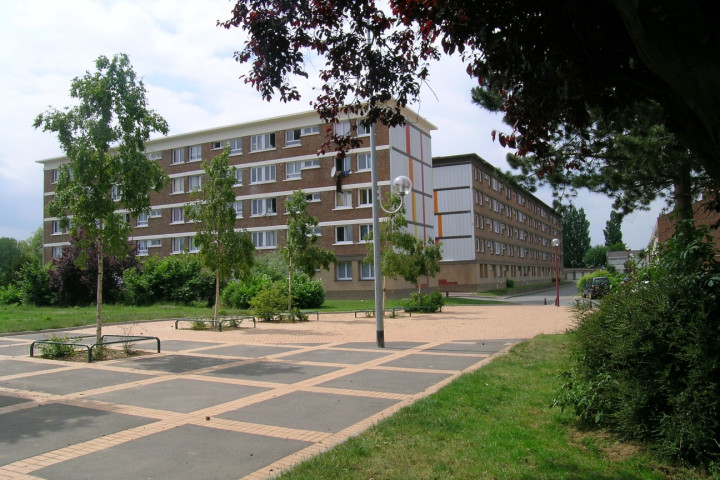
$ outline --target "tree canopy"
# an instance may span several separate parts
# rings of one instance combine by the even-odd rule
[[[659,0],[589,2],[576,0],[554,5],[523,0],[494,1],[458,0],[439,2],[391,0],[387,11],[372,1],[358,3],[350,0],[281,2],[276,0],[238,0],[228,21],[219,23],[226,28],[241,27],[248,36],[234,57],[252,68],[244,79],[269,99],[277,94],[284,101],[299,99],[298,89],[292,84],[294,76],[307,76],[306,64],[325,62],[320,71],[321,92],[312,103],[324,121],[334,122],[341,113],[352,111],[365,117],[367,123],[379,120],[393,126],[404,121],[399,109],[417,99],[422,84],[429,80],[429,62],[444,54],[459,53],[482,88],[496,90],[501,95],[502,109],[511,128],[497,136],[501,144],[517,149],[519,155],[534,154],[541,172],[552,172],[561,167],[573,169],[577,164],[555,165],[548,152],[557,133],[582,136],[593,123],[595,115],[611,114],[634,102],[655,102],[661,110],[664,124],[693,155],[716,190],[720,185],[720,94],[716,87],[720,82],[720,21],[711,2]],[[340,150],[347,148],[348,139],[334,138]]]
[[[603,231],[605,239],[605,246],[608,247],[623,243],[621,227],[622,221],[622,216],[617,212],[613,210],[610,214],[610,219],[606,222],[606,226]]]
[[[127,235],[130,228],[120,209],[138,215],[150,206],[150,190],[159,190],[165,183],[166,175],[157,163],[146,158],[145,143],[153,132],[167,133],[167,123],[162,117],[147,107],[146,91],[143,83],[136,75],[126,54],[117,54],[111,59],[101,55],[95,62],[96,72],[77,77],[71,83],[70,96],[78,101],[76,105],[60,110],[52,108],[36,117],[34,127],[55,132],[68,161],[60,166],[54,198],[48,207],[49,215],[60,218],[61,226],[69,228],[71,234],[78,239],[83,250],[95,247],[97,266],[97,342],[101,342],[103,258],[105,254],[122,255],[128,250]],[[83,262],[84,253],[78,258]]]
[[[562,218],[562,224],[563,234],[562,243],[563,263],[565,268],[579,268],[583,267],[583,258],[586,252],[590,247],[590,234],[589,229],[590,223],[587,219],[583,207],[578,211],[575,207],[571,205],[564,210]]]

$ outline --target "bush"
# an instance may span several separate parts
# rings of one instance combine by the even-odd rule
[[[579,293],[583,292],[582,291],[582,285],[588,280],[597,277],[607,277],[610,281],[612,291],[614,289],[622,283],[624,277],[619,276],[618,274],[609,270],[598,270],[582,276],[577,282],[577,288]],[[553,278],[553,283],[555,281]]]
[[[441,310],[441,309],[444,304],[444,299],[440,290],[436,290],[430,294],[423,294],[415,292],[411,293],[408,302],[404,304],[404,308],[409,311],[415,311],[427,313],[433,313]]]
[[[43,266],[39,260],[28,261],[21,269],[18,285],[21,293],[21,300],[24,305],[47,306],[55,302],[55,297],[50,286],[50,279],[47,269]]]
[[[232,281],[224,288],[221,294],[221,298],[224,304],[231,307],[243,309],[249,308],[251,299],[260,291],[271,287],[273,283],[272,279],[269,275],[261,274],[253,275],[245,282],[239,281]]]
[[[506,288],[513,288],[515,284],[514,280],[509,278],[507,279],[506,280]]]
[[[277,314],[285,311],[287,307],[287,291],[281,282],[276,282],[270,288],[264,289],[257,293],[250,301],[250,307],[251,314],[260,319],[265,321],[270,320]]]
[[[293,277],[293,285],[292,289],[293,305],[296,308],[318,308],[322,306],[325,300],[325,292],[320,279],[311,280],[306,274],[298,274]]]
[[[573,335],[573,362],[564,375],[566,381],[556,399],[557,405],[574,409],[583,422],[608,427],[625,437],[647,441],[662,453],[672,457],[707,466],[720,459],[720,267],[709,237],[702,232],[678,236],[667,243],[649,266],[640,269],[631,281],[616,288],[597,309],[581,311],[577,328]]]
[[[8,284],[7,286],[0,286],[0,305],[12,305],[21,303],[21,296],[22,292],[20,290],[16,285],[12,284]]]
[[[52,358],[50,359],[73,357],[76,352],[73,344],[77,343],[77,339],[71,341],[66,335],[61,337],[54,335],[46,339],[49,341],[56,342],[63,342],[65,343],[45,344],[39,344],[41,352],[41,356],[44,358]]]

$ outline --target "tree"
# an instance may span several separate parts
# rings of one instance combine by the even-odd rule
[[[2,237],[0,240],[0,286],[5,286],[11,283],[16,279],[16,275],[23,263],[23,255],[16,239],[8,237]]]
[[[589,229],[590,223],[586,218],[585,211],[581,207],[579,211],[572,205],[565,209],[562,218],[563,239],[562,243],[563,247],[564,263],[564,268],[581,268],[583,265],[583,258],[585,254],[590,247],[590,234]]]
[[[319,238],[313,230],[319,225],[317,219],[307,213],[307,201],[303,190],[296,190],[287,201],[287,209],[289,214],[287,222],[288,230],[287,240],[281,252],[288,263],[288,311],[292,310],[293,298],[292,294],[293,272],[295,268],[312,278],[318,268],[329,269],[329,265],[337,261],[334,253],[317,244]]]
[[[409,282],[416,285],[419,293],[421,292],[421,284],[418,280],[422,277],[434,277],[440,270],[439,261],[442,260],[441,243],[436,243],[431,239],[425,240],[417,237],[406,231],[407,224],[404,206],[396,212],[387,215],[387,220],[380,223],[381,263],[381,271],[384,277],[395,279],[400,277]],[[368,252],[364,260],[367,264],[374,261],[373,231],[365,238]],[[389,203],[394,206],[400,201],[399,197],[392,196]]]
[[[605,246],[608,247],[618,244],[622,244],[622,233],[621,229],[622,217],[619,213],[613,210],[610,214],[610,219],[606,222],[606,226],[603,231],[605,239]]]
[[[586,268],[603,268],[607,263],[607,247],[598,245],[588,249],[583,257],[583,263]]]
[[[710,3],[696,0],[683,3],[669,0],[632,2],[621,0],[594,2],[575,0],[558,5],[518,0],[499,2],[483,0],[452,0],[448,2],[390,1],[391,13],[372,2],[335,1],[330,4],[308,0],[286,3],[269,0],[238,0],[228,21],[219,23],[225,28],[240,27],[248,34],[235,59],[252,65],[244,79],[268,99],[277,93],[282,101],[297,100],[300,96],[292,81],[296,76],[307,77],[306,64],[326,61],[319,74],[321,93],[313,103],[324,122],[333,123],[341,113],[358,113],[368,125],[378,120],[393,126],[404,121],[399,109],[418,99],[421,85],[429,79],[428,63],[441,55],[459,52],[467,65],[467,72],[478,79],[481,87],[498,92],[511,130],[496,135],[501,144],[516,149],[520,156],[532,154],[539,172],[551,173],[560,169],[547,154],[557,133],[581,137],[599,115],[607,117],[633,103],[658,105],[667,128],[694,157],[716,190],[720,189],[720,92],[715,88],[720,79],[720,22]],[[341,151],[352,145],[350,138],[329,137]],[[613,172],[621,176],[629,171],[620,169]],[[567,168],[575,168],[577,164],[569,162]]]
[[[107,255],[122,256],[128,249],[127,235],[130,228],[120,209],[137,216],[148,208],[150,190],[158,191],[165,184],[166,176],[156,162],[147,159],[144,152],[145,144],[152,132],[167,133],[167,124],[163,118],[147,107],[146,92],[143,82],[137,78],[126,54],[117,54],[111,60],[101,55],[95,62],[96,72],[77,77],[71,82],[70,95],[79,103],[63,110],[51,109],[37,116],[33,126],[55,133],[68,160],[66,164],[61,165],[54,198],[48,207],[48,214],[59,217],[62,228],[69,227],[72,234],[80,239],[80,246],[85,252],[94,245],[96,250],[97,276],[97,341],[101,342],[102,326],[103,258]]]
[[[18,244],[25,257],[37,259],[38,261],[42,261],[44,234],[42,225],[36,229],[27,239],[18,242]]]
[[[230,149],[226,147],[221,154],[210,160],[203,160],[202,165],[206,174],[201,188],[192,193],[193,202],[185,207],[185,214],[188,219],[195,222],[196,234],[194,240],[199,250],[199,255],[203,262],[215,275],[215,290],[214,319],[218,316],[220,293],[220,283],[233,275],[243,277],[247,276],[253,264],[254,246],[247,232],[235,232],[236,212],[234,207],[235,197],[233,186],[235,182],[234,167],[230,167],[228,161]]]

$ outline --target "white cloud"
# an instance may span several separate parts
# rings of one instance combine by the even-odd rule
[[[229,30],[216,26],[217,21],[229,18],[233,2],[222,0],[207,2],[187,0],[76,0],[69,2],[34,0],[30,2],[2,2],[3,14],[0,20],[0,65],[0,91],[3,95],[3,107],[0,111],[2,153],[0,157],[0,235],[21,239],[30,235],[42,222],[42,168],[34,161],[62,154],[54,135],[33,129],[33,119],[50,105],[60,108],[70,104],[69,89],[72,78],[94,70],[94,60],[100,55],[128,54],[136,72],[144,79],[151,107],[166,118],[174,134],[307,110],[315,95],[308,80],[299,82],[303,100],[290,104],[263,101],[258,93],[238,78],[247,70],[234,61],[233,52],[239,47],[243,32],[236,28]],[[475,84],[457,58],[444,58],[432,67],[430,85],[424,89],[421,103],[413,107],[439,129],[433,133],[433,155],[476,153],[497,167],[507,169],[505,160],[506,151],[490,138],[492,128],[505,128],[499,116],[485,112],[470,102],[470,90]],[[598,196],[579,197],[577,204],[590,212],[593,243],[603,243],[602,230],[609,215],[610,201]],[[637,249],[647,242],[655,214],[641,213],[624,225],[624,239]],[[538,196],[549,205],[552,199],[546,190]]]

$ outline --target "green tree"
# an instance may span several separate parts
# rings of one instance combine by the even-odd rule
[[[70,228],[70,233],[79,238],[84,249],[95,244],[97,253],[97,341],[102,341],[102,299],[103,259],[106,254],[120,256],[128,249],[127,235],[130,228],[120,210],[137,215],[149,208],[151,190],[159,190],[166,182],[166,175],[157,163],[146,158],[145,143],[153,132],[167,133],[167,124],[163,118],[147,107],[146,91],[143,83],[136,75],[126,55],[118,54],[111,59],[101,56],[95,62],[96,72],[77,77],[71,83],[70,96],[77,100],[77,104],[62,110],[51,109],[35,118],[34,127],[55,133],[68,160],[66,164],[61,165],[54,198],[47,208],[49,214],[60,218],[61,226]]]
[[[590,223],[587,219],[583,207],[579,211],[572,205],[565,209],[562,218],[563,240],[562,242],[565,268],[581,268],[583,265],[583,258],[585,254],[590,247],[590,233],[589,231]]]
[[[41,226],[32,233],[31,236],[24,240],[18,242],[18,245],[22,251],[24,256],[28,258],[33,258],[42,261],[44,236],[43,227]]]
[[[621,227],[622,219],[622,215],[613,210],[610,214],[610,219],[606,222],[606,226],[603,231],[605,239],[605,246],[608,247],[614,246],[618,244],[623,244]]]
[[[384,277],[395,279],[400,277],[409,282],[416,285],[419,294],[421,290],[420,277],[435,277],[440,269],[439,262],[442,258],[441,243],[435,243],[432,239],[424,240],[416,237],[411,233],[406,231],[407,224],[404,205],[396,212],[388,215],[386,221],[380,223],[381,263],[381,271]],[[373,231],[365,238],[368,252],[364,260],[367,264],[374,261]],[[392,196],[389,203],[394,206],[401,200],[396,196]]]
[[[19,270],[23,262],[23,255],[16,239],[8,237],[2,237],[0,240],[0,286],[5,286],[11,283],[15,280],[16,274]]]
[[[199,255],[203,262],[215,275],[215,288],[214,319],[218,315],[220,296],[220,284],[231,276],[247,277],[253,263],[254,246],[247,232],[235,232],[236,214],[234,207],[235,195],[233,187],[235,183],[234,167],[229,167],[229,146],[222,153],[209,161],[203,160],[202,165],[206,174],[200,188],[192,193],[193,202],[185,207],[185,216],[195,223],[196,234],[194,240],[199,250]]]
[[[317,244],[319,237],[314,233],[314,228],[318,226],[318,222],[316,218],[308,213],[306,196],[302,190],[296,190],[287,201],[287,209],[289,214],[287,223],[288,229],[287,241],[282,249],[283,256],[288,263],[288,312],[292,309],[293,296],[292,294],[293,272],[296,268],[312,278],[318,268],[329,269],[329,265],[337,261],[334,253]]]
[[[607,263],[607,247],[598,245],[588,249],[583,257],[583,263],[586,268],[600,268],[604,267]]]

